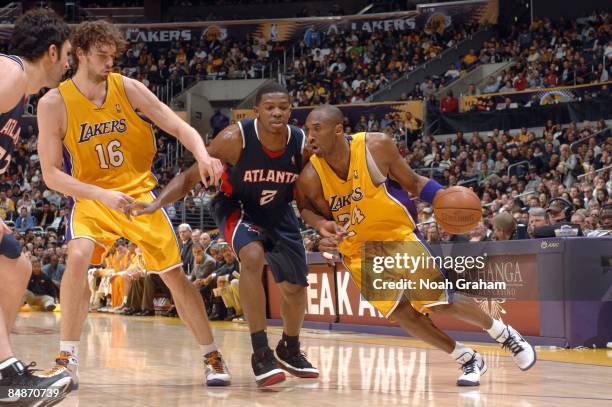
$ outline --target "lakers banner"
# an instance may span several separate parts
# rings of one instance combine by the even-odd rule
[[[568,87],[561,87],[541,89],[509,93],[494,93],[476,96],[465,96],[461,97],[461,103],[462,111],[478,111],[495,110],[499,107],[502,107],[508,100],[515,105],[522,106],[530,102],[534,105],[546,105],[574,101],[582,99],[588,95],[595,95],[601,92],[606,87],[612,86],[612,81],[608,81],[592,85],[583,85]]]
[[[356,104],[336,105],[349,120],[352,123],[357,123],[362,116],[368,117],[372,113],[377,120],[383,119],[385,115],[389,114],[394,118],[400,120],[404,120],[408,118],[408,112],[415,118],[422,120],[423,116],[423,103],[420,101],[410,101],[406,102],[384,103],[370,103]],[[300,107],[292,109],[291,120],[296,121],[299,126],[304,124],[308,115],[316,106],[309,106],[307,107]],[[254,118],[256,113],[251,109],[232,109],[232,123],[248,118]]]
[[[389,31],[394,30],[399,32],[416,29],[428,29],[442,32],[452,24],[459,25],[468,23],[489,24],[497,22],[497,0],[479,0],[475,1],[456,2],[451,5],[434,5],[415,11],[376,14],[363,16],[353,16],[268,20],[235,21],[180,25],[169,24],[152,26],[125,26],[127,39],[132,42],[167,42],[180,40],[189,41],[193,39],[222,40],[229,38],[239,40],[249,37],[258,37],[273,42],[290,42],[303,41],[308,47],[319,45],[325,37],[352,31],[373,32],[379,30]]]
[[[259,37],[273,42],[302,41],[308,46],[317,46],[326,36],[345,33],[352,30],[370,32],[381,30],[388,31],[392,30],[401,31],[416,29],[430,29],[442,32],[452,24],[459,25],[470,23],[488,24],[497,22],[497,0],[455,1],[450,4],[433,4],[421,7],[415,11],[334,17],[269,20],[250,20],[192,23],[142,24],[120,25],[125,31],[126,38],[131,42],[163,43],[177,41],[190,41],[194,39],[221,40],[228,38],[242,40],[248,37]],[[12,25],[0,26],[0,40],[9,38],[12,31]]]
[[[463,1],[444,3],[438,3],[418,5],[417,10],[419,17],[417,18],[419,27],[430,27],[442,32],[452,24],[461,25],[468,23],[477,23],[481,25],[490,24],[496,24],[499,12],[498,0],[475,0],[473,1]]]

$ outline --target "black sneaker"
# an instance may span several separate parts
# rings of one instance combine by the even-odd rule
[[[306,354],[299,349],[299,345],[294,349],[288,348],[286,342],[281,339],[277,345],[275,355],[280,367],[295,376],[301,378],[319,378],[319,372],[317,368],[313,367],[311,363],[306,358]]]
[[[19,361],[16,362],[0,371],[0,404],[5,404],[13,406],[29,406],[46,407],[55,405],[62,401],[71,390],[71,377],[68,371],[64,368],[60,368],[56,367],[48,371],[35,374],[36,369],[31,369],[37,364],[33,361],[29,366],[25,366]]]
[[[254,373],[256,377],[256,382],[259,387],[269,386],[284,381],[286,377],[284,371],[280,369],[272,351],[268,346],[253,353],[251,360]]]

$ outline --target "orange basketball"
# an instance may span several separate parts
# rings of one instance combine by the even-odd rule
[[[477,195],[471,190],[467,188],[459,186],[455,186],[438,191],[433,202],[433,209],[437,223],[446,231],[453,234],[459,234],[468,232],[477,226],[481,218],[481,202]]]

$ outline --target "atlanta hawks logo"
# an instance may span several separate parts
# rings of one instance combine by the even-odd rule
[[[261,234],[261,232],[259,228],[257,226],[249,224],[247,230],[249,232],[255,233],[259,235]]]

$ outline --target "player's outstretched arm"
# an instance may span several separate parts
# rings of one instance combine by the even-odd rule
[[[184,197],[200,180],[200,175],[198,165],[194,164],[190,168],[176,176],[164,187],[157,198],[152,203],[142,202],[136,202],[125,208],[126,215],[131,216],[138,216],[144,214],[149,214]]]
[[[134,201],[131,197],[121,192],[106,190],[97,186],[81,182],[63,171],[62,139],[67,120],[65,107],[61,95],[57,89],[52,89],[39,101],[38,106],[37,118],[39,131],[38,146],[38,152],[40,159],[42,174],[45,183],[49,188],[75,198],[99,200],[112,209],[119,210]]]
[[[211,185],[216,186],[220,180],[223,168],[220,161],[211,157],[208,152],[205,146],[202,138],[196,130],[183,120],[171,109],[157,98],[145,85],[138,81],[124,77],[123,80],[127,97],[134,109],[141,112],[161,129],[174,136],[192,153],[197,161],[201,179],[205,186]]]
[[[128,207],[127,206],[125,211],[127,216],[138,216],[144,214],[149,214],[184,197],[200,180],[200,172],[197,164],[195,164],[186,171],[174,177],[162,190],[158,197],[152,203],[142,202],[136,202]],[[242,137],[238,125],[230,125],[216,136],[210,145],[208,150],[210,155],[225,163],[234,164],[238,161],[242,148]]]

